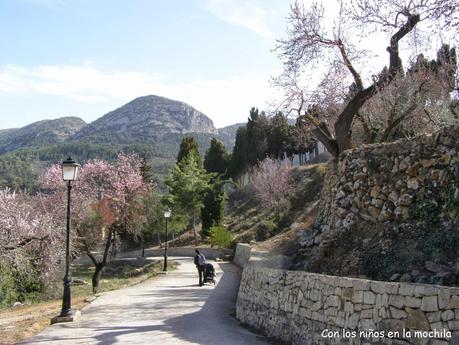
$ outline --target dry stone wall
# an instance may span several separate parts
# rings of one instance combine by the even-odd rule
[[[233,262],[240,267],[243,268],[246,266],[250,259],[251,255],[251,247],[249,244],[239,243],[236,246]]]
[[[242,323],[258,329],[270,337],[294,344],[312,345],[333,344],[397,344],[436,345],[459,344],[459,288],[407,283],[394,283],[333,276],[296,271],[279,270],[250,265],[244,267],[237,303],[237,317]]]
[[[337,160],[329,163],[317,219],[313,229],[303,232],[299,240],[304,248],[305,266],[298,268],[337,275],[355,275],[364,274],[374,279],[389,280],[391,276],[402,281],[443,284],[459,284],[459,261],[457,261],[459,213],[459,124],[441,130],[431,135],[420,136],[411,140],[401,140],[393,143],[370,145],[343,152]]]

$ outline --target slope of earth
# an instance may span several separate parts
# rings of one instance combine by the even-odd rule
[[[278,218],[273,210],[267,209],[258,203],[254,196],[253,186],[249,184],[231,194],[227,209],[227,214],[225,218],[225,225],[233,234],[235,242],[252,243],[254,250],[267,251],[271,253],[292,256],[296,251],[296,233],[309,227],[313,224],[325,173],[326,164],[315,164],[317,165],[294,167],[291,171],[292,179],[295,186],[294,191],[289,197],[290,207],[285,211]]]

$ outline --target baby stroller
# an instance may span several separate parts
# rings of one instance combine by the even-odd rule
[[[204,283],[210,282],[214,284],[215,286],[215,271],[213,265],[209,263],[207,263],[205,267],[204,276]]]

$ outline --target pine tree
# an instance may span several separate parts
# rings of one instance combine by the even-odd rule
[[[195,154],[191,153],[185,157],[173,167],[165,182],[169,191],[169,202],[173,207],[174,212],[178,212],[182,214],[187,215],[191,222],[196,243],[198,242],[197,238],[196,225],[200,212],[204,205],[203,201],[205,194],[209,187],[209,181],[212,175],[207,173],[202,167]]]

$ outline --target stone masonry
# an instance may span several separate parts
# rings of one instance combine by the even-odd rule
[[[343,152],[338,159],[328,164],[318,215],[314,227],[303,231],[298,239],[303,249],[306,264],[298,269],[336,275],[369,275],[363,268],[369,261],[368,255],[380,254],[394,257],[403,252],[394,238],[405,237],[407,242],[401,248],[413,248],[413,252],[398,260],[393,266],[398,265],[400,270],[395,270],[382,278],[387,280],[396,273],[406,281],[445,285],[459,283],[459,263],[452,254],[445,253],[444,257],[431,254],[437,250],[428,246],[435,246],[434,240],[440,243],[442,239],[450,238],[449,244],[456,243],[455,231],[459,225],[459,125],[443,128],[434,134],[382,144],[367,145]],[[333,258],[341,244],[349,244],[337,257]]]
[[[237,301],[237,317],[242,323],[258,329],[270,337],[293,344],[313,345],[330,344],[397,344],[434,345],[459,344],[459,288],[409,283],[394,283],[324,275],[312,273],[265,268],[248,264],[244,269]],[[356,336],[343,336],[343,329],[349,333],[355,331]],[[403,332],[412,336],[403,339]],[[360,330],[368,333],[361,335]],[[373,332],[372,336],[367,332]]]

